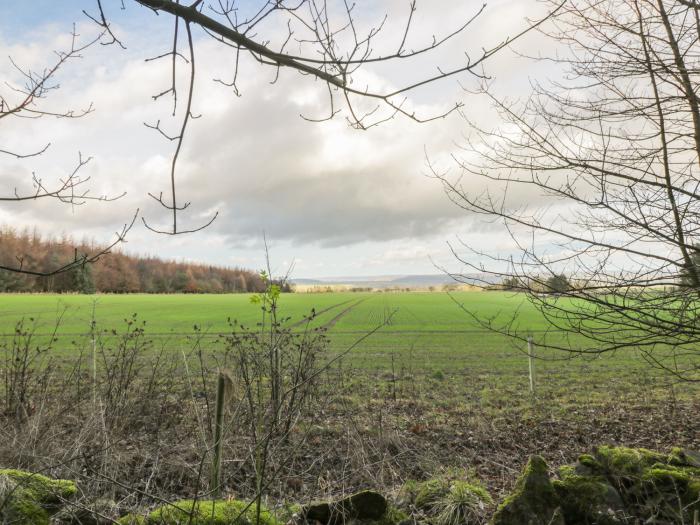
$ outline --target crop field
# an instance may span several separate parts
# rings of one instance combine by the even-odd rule
[[[400,385],[400,377],[440,378],[444,387],[450,384],[479,391],[487,398],[492,394],[500,396],[529,392],[529,365],[524,344],[484,328],[466,312],[475,312],[479,317],[509,320],[517,313],[518,327],[531,333],[536,343],[550,328],[540,314],[519,295],[505,292],[373,292],[364,293],[339,292],[312,294],[284,294],[280,301],[280,315],[293,330],[324,327],[330,337],[332,358],[343,353],[342,365],[379,377],[391,377],[392,389]],[[33,326],[39,337],[50,334],[59,320],[58,339],[54,345],[55,352],[68,355],[76,344],[87,337],[93,315],[98,329],[106,333],[123,328],[126,320],[136,314],[138,321],[145,321],[145,334],[159,345],[177,351],[189,347],[196,325],[202,334],[206,350],[216,354],[222,335],[236,329],[231,321],[251,327],[260,321],[260,307],[252,303],[248,294],[214,295],[3,295],[0,305],[0,335],[5,340],[11,338],[18,320]],[[585,357],[544,351],[535,347],[534,369],[536,386],[541,392],[567,399],[605,399],[626,394],[635,395],[640,384],[645,384],[644,396],[667,392],[672,380],[651,367],[635,351],[621,351],[611,355]],[[555,332],[546,334],[550,341],[567,336]]]
[[[546,328],[537,312],[523,304],[522,297],[504,292],[460,292],[446,293],[402,292],[370,293],[337,292],[313,294],[284,294],[280,302],[280,311],[293,322],[301,320],[314,309],[317,325],[331,325],[334,331],[345,332],[350,331],[365,332],[375,328],[392,314],[392,319],[386,329],[395,332],[418,331],[461,331],[479,328],[456,304],[464,304],[466,308],[478,309],[480,314],[489,316],[500,313],[507,318],[519,308],[520,323],[531,325],[534,331]],[[18,319],[32,317],[37,319],[45,326],[49,327],[60,314],[63,318],[62,331],[78,333],[88,331],[94,308],[96,321],[102,325],[113,325],[136,313],[148,322],[151,331],[158,334],[191,332],[194,324],[213,331],[224,331],[228,329],[227,319],[231,318],[245,324],[253,324],[259,319],[259,308],[251,302],[249,294],[204,295],[193,294],[151,295],[146,294],[112,295],[96,295],[4,294],[0,301],[0,332],[11,332],[14,324]]]

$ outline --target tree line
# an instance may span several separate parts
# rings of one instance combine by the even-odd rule
[[[255,272],[245,269],[170,261],[151,256],[142,257],[127,254],[117,250],[104,255],[93,264],[79,265],[65,272],[49,276],[37,276],[0,270],[0,292],[105,293],[210,293],[261,292],[266,288],[261,276]],[[85,253],[99,251],[100,247],[88,241],[78,242],[67,236],[57,239],[42,238],[36,231],[18,231],[9,227],[2,227],[0,231],[0,265],[20,264],[25,269],[40,272]]]

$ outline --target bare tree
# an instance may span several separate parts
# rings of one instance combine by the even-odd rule
[[[627,348],[639,349],[650,362],[688,380],[700,380],[700,269],[698,265],[700,225],[700,112],[698,99],[700,52],[700,14],[693,3],[670,0],[621,0],[613,2],[573,0],[555,14],[546,30],[541,28],[561,54],[544,59],[566,71],[561,81],[534,84],[532,95],[524,101],[506,101],[489,94],[505,125],[497,129],[487,129],[472,122],[474,133],[465,147],[466,155],[455,155],[463,177],[435,170],[452,200],[464,209],[501,223],[517,247],[516,256],[500,256],[466,242],[453,248],[456,255],[473,270],[486,273],[485,282],[505,281],[521,290],[548,320],[553,330],[537,342],[555,349],[593,354]],[[528,328],[511,321],[477,318],[484,324],[525,342]],[[555,297],[540,292],[551,278],[563,274],[569,276],[569,286]],[[479,193],[470,188],[476,178],[486,181],[489,189]],[[536,197],[548,206],[525,206],[523,200]]]

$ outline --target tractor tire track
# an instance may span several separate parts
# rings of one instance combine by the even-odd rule
[[[311,317],[307,316],[304,317],[300,320],[288,326],[291,328],[295,328],[323,314],[341,306],[353,301],[350,299],[345,301],[335,304],[323,309],[318,311],[313,310],[315,311]]]
[[[366,298],[363,298],[356,301],[345,309],[339,313],[333,318],[329,322],[322,326],[324,330],[328,331],[333,328],[338,321],[352,310],[357,306],[366,300]]]

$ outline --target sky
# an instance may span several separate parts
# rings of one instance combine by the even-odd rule
[[[234,68],[235,52],[194,29],[197,69],[192,120],[187,133],[177,170],[177,191],[183,201],[192,203],[179,217],[183,228],[195,228],[219,213],[212,226],[196,233],[177,236],[157,235],[137,222],[123,248],[130,252],[175,259],[258,269],[264,267],[266,238],[274,272],[285,273],[293,264],[293,278],[439,273],[439,268],[462,271],[447,243],[464,242],[477,249],[505,255],[515,248],[503,229],[452,204],[428,169],[426,159],[445,169],[456,170],[452,157],[469,134],[466,118],[495,126],[487,98],[473,92],[480,82],[468,73],[410,92],[406,104],[421,115],[434,116],[462,101],[464,111],[423,125],[401,116],[362,132],[348,125],[345,108],[329,122],[311,122],[330,112],[326,85],[289,69],[278,72],[242,57],[238,74],[240,95],[214,79],[230,80]],[[32,172],[49,185],[72,170],[80,154],[92,160],[83,170],[92,195],[127,195],[115,201],[73,206],[47,201],[0,204],[0,224],[35,229],[45,235],[68,235],[106,243],[137,210],[155,228],[167,228],[170,215],[147,195],[169,192],[169,167],[174,145],[143,124],[160,122],[164,130],[174,135],[181,115],[172,118],[172,99],[166,96],[154,101],[152,96],[168,88],[171,74],[168,60],[145,61],[167,51],[172,44],[172,17],[156,14],[130,0],[103,2],[114,31],[126,48],[95,44],[65,66],[56,77],[56,87],[41,104],[48,110],[92,108],[83,119],[13,119],[0,123],[0,149],[27,152],[52,144],[42,156],[21,159],[0,155],[0,195],[31,191]],[[0,1],[0,88],[0,93],[11,97],[10,86],[22,83],[11,62],[39,71],[55,62],[55,51],[67,49],[74,26],[82,43],[94,38],[99,30],[81,11],[95,14],[95,0],[35,0],[28,2]],[[362,69],[353,81],[381,90],[394,88],[464,63],[466,53],[473,56],[521,30],[543,10],[540,2],[493,0],[470,28],[441,50],[414,60]],[[485,67],[492,89],[506,97],[526,96],[530,81],[549,72],[521,55],[540,50],[544,38],[534,33],[491,59]],[[406,46],[416,48],[456,28],[480,9],[479,1],[419,0]],[[405,0],[357,1],[356,20],[359,31],[375,26],[387,15],[387,24],[376,38],[376,52],[393,49],[402,38],[409,2]],[[285,35],[283,22],[272,17],[253,36],[260,41],[278,42]],[[185,67],[178,68],[181,103],[185,92]],[[360,100],[358,107],[373,108]]]

